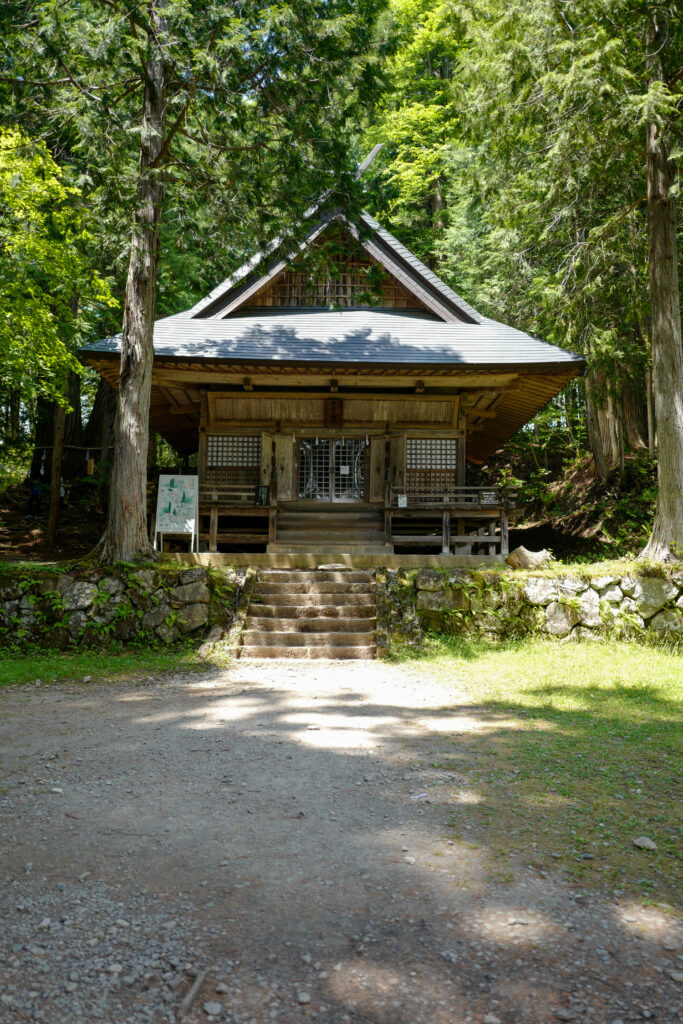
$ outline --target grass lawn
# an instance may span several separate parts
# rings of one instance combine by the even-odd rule
[[[522,854],[540,872],[561,867],[581,884],[596,883],[648,895],[660,903],[680,898],[683,871],[681,770],[683,758],[683,657],[665,650],[625,642],[565,644],[539,639],[498,645],[450,640],[439,641],[425,656],[424,670],[441,681],[457,704],[470,713],[476,707],[483,723],[479,730],[447,737],[442,766],[467,775],[476,800],[466,805],[466,819],[475,824],[474,833],[497,853],[502,872],[505,858]],[[473,834],[461,829],[465,808],[453,807],[452,826],[461,839],[470,840]],[[632,840],[644,834],[658,844],[655,852],[635,848]]]
[[[81,682],[84,676],[92,676],[92,683],[145,678],[180,671],[198,669],[205,666],[191,646],[169,650],[143,648],[137,649],[126,648],[115,652],[101,652],[90,650],[75,652],[48,651],[23,654],[3,653],[0,659],[0,687],[11,685],[33,683],[40,678],[42,684],[60,682]]]

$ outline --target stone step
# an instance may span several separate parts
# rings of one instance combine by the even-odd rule
[[[373,660],[375,656],[375,646],[323,647],[299,647],[255,646],[247,649],[241,648],[239,657],[251,660],[270,659],[317,659],[340,660]]]
[[[271,617],[255,614],[250,611],[246,621],[246,627],[247,631],[318,633],[324,633],[331,632],[335,633],[374,634],[376,626],[376,617],[355,618],[318,616],[314,618],[280,617]]]
[[[287,600],[294,601],[295,597],[287,598],[283,595],[277,595],[277,603],[273,596],[263,602],[254,602],[250,605],[249,614],[263,618],[275,618],[280,617],[289,619],[300,618],[315,621],[318,617],[344,619],[349,615],[355,619],[362,618],[374,618],[376,613],[376,605],[374,597],[366,600],[363,595],[350,595],[348,600],[341,604],[341,596],[337,596],[334,605],[313,603],[301,603],[303,599],[300,595],[296,595],[298,604],[286,604]],[[278,604],[281,597],[285,599]]]
[[[302,582],[298,583],[288,582],[278,582],[262,581],[258,579],[255,585],[253,593],[259,596],[282,594],[335,595],[374,594],[374,583],[364,582],[357,583],[335,582]]]
[[[246,628],[242,634],[242,646],[245,651],[252,646],[268,646],[301,647],[325,646],[329,647],[342,646],[366,646],[375,647],[374,632],[353,633],[349,632],[336,633],[332,632],[318,633],[305,633],[293,631],[275,631],[271,632]]]
[[[301,583],[322,582],[355,583],[370,583],[375,582],[371,571],[346,570],[315,570],[258,570],[257,581],[272,583]]]
[[[365,591],[358,594],[320,594],[313,592],[302,594],[286,591],[273,594],[262,594],[258,591],[252,592],[252,603],[257,604],[310,604],[322,606],[334,604],[343,605],[369,604],[375,607],[375,595]]]

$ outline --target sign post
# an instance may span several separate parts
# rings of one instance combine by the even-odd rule
[[[157,536],[160,536],[160,546],[163,551],[163,534],[189,534],[191,539],[190,551],[198,550],[198,479],[196,475],[163,475],[159,477],[154,540],[154,549],[157,550]]]

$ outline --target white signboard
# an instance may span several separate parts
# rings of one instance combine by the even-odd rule
[[[163,475],[159,477],[155,529],[154,546],[156,550],[157,535],[162,535],[162,548],[164,534],[191,534],[191,551],[198,546],[197,526],[198,520],[198,479],[196,475]]]

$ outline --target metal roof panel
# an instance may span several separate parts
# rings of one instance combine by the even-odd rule
[[[532,337],[519,330],[485,318],[478,323],[444,323],[397,311],[365,310],[270,312],[265,309],[251,315],[201,319],[182,313],[157,321],[154,333],[155,352],[157,356],[198,360],[222,359],[249,362],[356,363],[360,364],[481,366],[504,365],[574,364],[579,369],[584,360],[573,353]],[[114,353],[120,350],[120,334],[84,347],[83,353]]]

